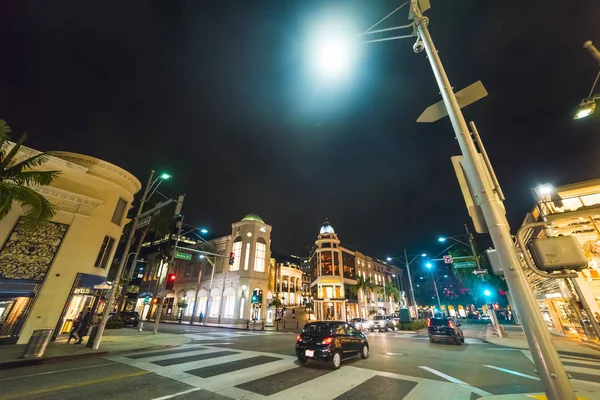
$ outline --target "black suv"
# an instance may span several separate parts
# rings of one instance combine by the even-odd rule
[[[428,334],[430,343],[433,343],[438,340],[448,340],[459,345],[464,343],[464,335],[459,323],[455,323],[452,318],[442,317],[438,318],[432,318],[428,319]]]
[[[366,336],[354,328],[352,325],[342,321],[324,321],[308,323],[297,337],[296,348],[296,353],[298,360],[301,364],[305,364],[309,360],[319,360],[328,362],[334,370],[339,368],[343,359],[354,356],[359,355],[364,359],[368,358],[369,354],[369,345]]]

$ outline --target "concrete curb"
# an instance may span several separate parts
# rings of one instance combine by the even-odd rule
[[[58,363],[75,360],[111,356],[139,352],[156,350],[181,346],[182,345],[158,345],[156,346],[152,346],[141,348],[125,350],[107,351],[102,351],[69,355],[62,356],[58,356],[43,358],[23,359],[5,362],[0,362],[0,370],[38,365],[47,364]]]

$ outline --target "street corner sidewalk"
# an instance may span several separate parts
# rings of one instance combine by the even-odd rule
[[[505,330],[505,336],[501,338],[496,333],[491,325],[489,325],[484,336],[483,340],[488,343],[500,346],[526,350],[530,350],[521,326],[504,326]],[[577,353],[585,355],[591,355],[600,357],[600,346],[592,343],[583,342],[579,340],[565,338],[563,337],[552,335],[552,343],[559,352]]]
[[[123,328],[116,330],[106,330],[98,350],[94,350],[86,347],[88,336],[81,345],[67,344],[67,337],[59,336],[56,341],[49,343],[43,357],[22,359],[21,357],[27,345],[10,345],[0,346],[0,370],[4,369],[58,362],[62,362],[71,360],[105,356],[131,352],[152,350],[156,349],[174,347],[188,343],[192,340],[185,335],[165,333],[160,333],[156,335],[149,331],[140,332],[134,329]]]

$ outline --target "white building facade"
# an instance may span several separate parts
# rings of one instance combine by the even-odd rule
[[[49,161],[36,169],[61,171],[59,177],[49,186],[33,188],[57,208],[57,213],[47,225],[32,231],[25,231],[22,222],[22,209],[15,203],[10,213],[0,221],[0,344],[27,343],[33,331],[40,329],[54,329],[54,337],[70,330],[72,321],[80,312],[89,307],[95,312],[101,311],[107,287],[105,278],[109,269],[135,193],[140,190],[141,184],[134,176],[117,166],[96,158],[68,152],[55,152],[49,157]],[[16,157],[15,163],[40,153],[24,146]]]

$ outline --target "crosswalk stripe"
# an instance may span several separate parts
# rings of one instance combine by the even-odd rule
[[[592,365],[596,365],[600,366],[600,360],[599,360],[592,358],[585,357],[567,356],[560,356],[560,358],[564,361],[584,362],[588,362]]]
[[[224,356],[235,355],[239,354],[239,352],[227,351],[215,351],[211,352],[187,356],[154,361],[151,363],[164,367],[168,367],[176,365],[184,364],[188,364],[198,361],[214,358],[219,358]]]
[[[344,366],[343,368],[323,375],[303,383],[290,387],[285,390],[277,392],[269,396],[269,399],[284,400],[288,400],[295,397],[300,392],[305,399],[333,399],[376,376],[375,372],[350,366]]]
[[[472,397],[472,393],[478,393],[473,391],[467,386],[451,384],[445,382],[429,381],[424,382],[419,382],[416,387],[401,400],[421,400],[425,399],[446,400],[470,400]]]
[[[185,373],[205,378],[216,376],[248,368],[254,368],[260,365],[281,360],[280,358],[265,356],[257,356],[244,359],[237,359],[233,361],[197,368],[190,370],[186,370]]]
[[[564,365],[580,366],[584,367],[589,366],[600,368],[600,363],[588,361],[580,360],[562,360]]]
[[[154,353],[150,353],[136,354],[135,357],[129,356],[124,356],[124,358],[129,358],[133,362],[139,361],[146,362],[150,362],[170,359],[182,357],[182,354],[189,355],[193,355],[209,353],[216,351],[211,348],[202,347],[196,346],[187,348],[187,351],[178,352],[174,352],[169,354],[164,354],[164,352],[158,352],[162,354],[155,355]]]
[[[171,355],[190,352],[192,350],[188,347],[184,348],[178,349],[177,350],[173,349],[169,350],[157,351],[149,353],[148,352],[130,355],[125,356],[126,358],[133,359],[139,359],[151,357],[157,357],[165,355]],[[208,350],[201,347],[197,347],[198,350]]]
[[[600,370],[596,369],[586,368],[583,367],[565,366],[566,371],[571,372],[580,373],[590,375],[600,376]]]

